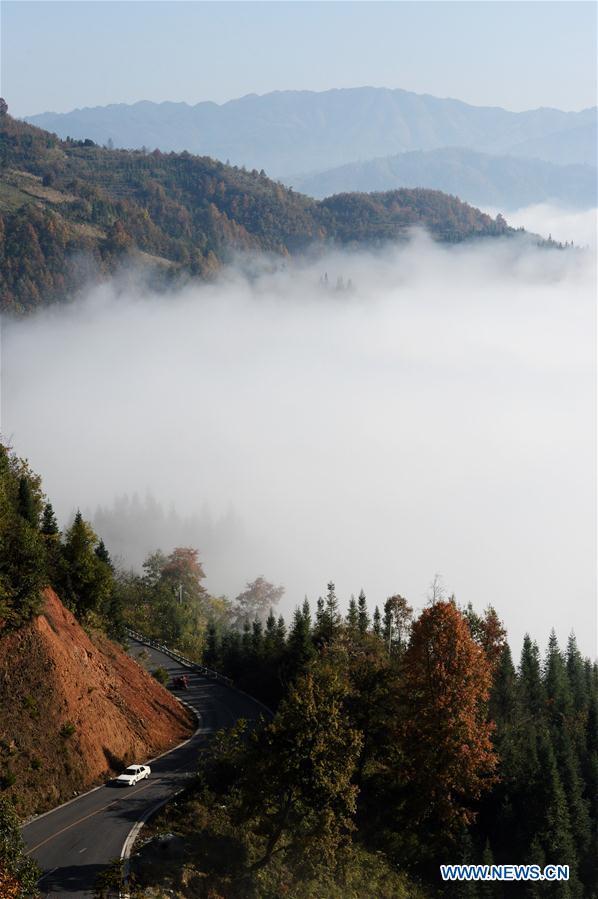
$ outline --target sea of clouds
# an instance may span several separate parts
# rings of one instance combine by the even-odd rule
[[[587,248],[562,251],[537,248],[533,239],[494,240],[445,248],[419,232],[408,244],[374,253],[340,253],[245,274],[247,263],[227,269],[216,283],[190,286],[170,295],[154,295],[129,276],[92,289],[84,300],[3,325],[2,434],[43,475],[45,488],[65,525],[79,506],[102,524],[110,550],[126,564],[136,564],[159,544],[166,552],[182,542],[199,546],[210,591],[234,596],[259,573],[287,587],[282,609],[287,613],[307,595],[313,601],[333,579],[342,603],[363,587],[372,608],[397,591],[421,608],[434,574],[441,573],[448,592],[480,609],[492,603],[508,625],[516,652],[526,630],[544,643],[553,625],[563,642],[573,628],[584,652],[596,654],[596,267],[595,214],[571,214],[545,206],[511,215],[513,223]],[[353,283],[352,290],[335,290],[338,276]]]

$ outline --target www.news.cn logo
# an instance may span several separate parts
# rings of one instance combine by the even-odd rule
[[[440,870],[443,881],[567,881],[569,877],[569,865],[547,865],[543,868],[538,865],[526,865],[506,864],[504,865],[441,865]]]

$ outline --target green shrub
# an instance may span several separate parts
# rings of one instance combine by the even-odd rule
[[[0,785],[3,789],[7,789],[15,784],[16,780],[16,776],[14,772],[8,769],[6,769],[0,778]]]
[[[76,728],[74,724],[70,722],[66,722],[61,728],[60,735],[63,739],[67,739],[73,736],[76,731]]]
[[[163,685],[167,684],[169,680],[169,676],[168,672],[165,668],[161,666],[152,671],[152,675]]]

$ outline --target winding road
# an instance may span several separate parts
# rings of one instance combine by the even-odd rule
[[[146,817],[157,806],[183,788],[196,769],[198,752],[211,733],[234,724],[239,718],[256,719],[264,712],[259,703],[229,687],[189,670],[160,651],[130,640],[131,650],[135,652],[145,649],[150,654],[149,667],[166,667],[171,677],[185,673],[189,675],[189,688],[184,695],[185,701],[195,709],[199,719],[198,731],[187,742],[151,762],[152,777],[131,788],[119,788],[107,783],[35,819],[23,827],[22,834],[30,854],[38,863],[43,873],[39,886],[44,899],[81,899],[92,896],[97,876],[111,861],[120,857],[127,838],[135,824]]]

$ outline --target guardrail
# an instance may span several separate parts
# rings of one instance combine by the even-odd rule
[[[148,637],[126,626],[125,630],[128,636],[169,656],[174,660],[200,674],[229,686],[233,686],[233,681],[229,678],[205,666],[200,665],[179,653]]]

